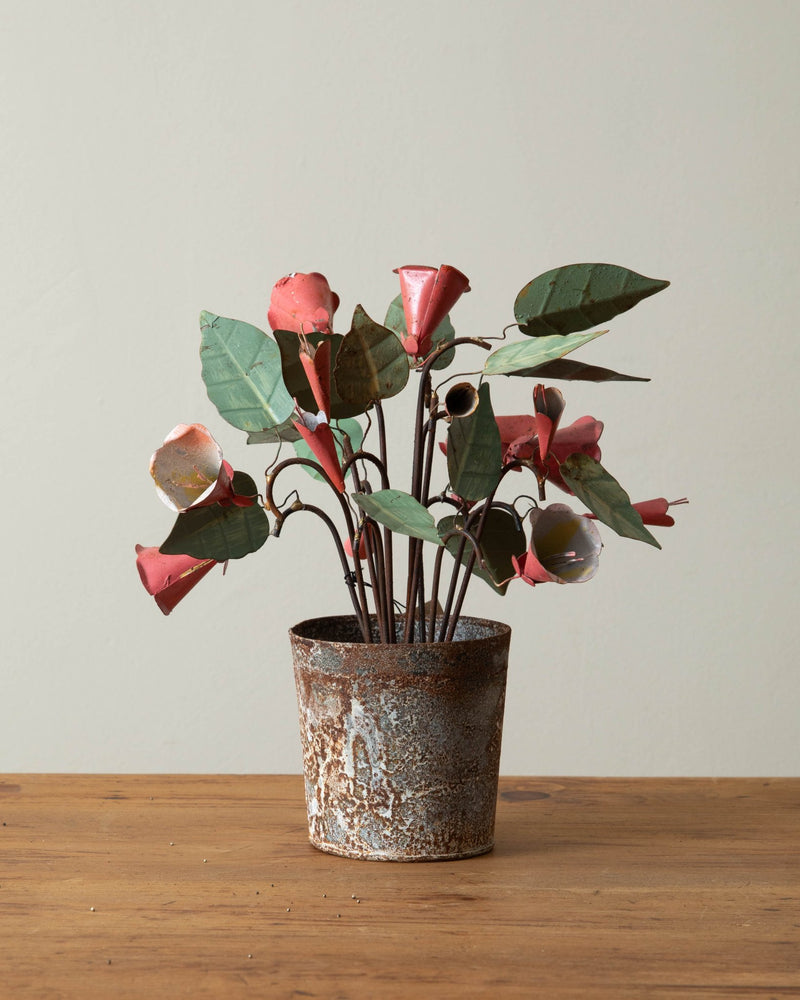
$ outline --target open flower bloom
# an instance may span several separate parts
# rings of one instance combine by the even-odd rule
[[[293,420],[293,424],[315,456],[336,489],[341,493],[345,493],[345,485],[340,461],[336,448],[334,437],[325,414],[321,411],[316,415],[302,409],[297,407],[298,418]]]
[[[144,547],[136,544],[136,564],[143,584],[148,593],[154,597],[157,605],[164,614],[168,615],[180,601],[218,563],[212,559],[198,559],[188,555],[163,555],[157,547]]]
[[[598,530],[592,521],[574,512],[567,505],[555,503],[545,508],[536,508],[530,513],[531,538],[528,550],[520,557],[511,557],[517,576],[531,585],[547,582],[553,582],[561,584],[585,582],[594,576],[598,567],[602,544]]]
[[[215,503],[249,506],[254,502],[252,498],[236,496],[232,485],[233,469],[222,457],[221,448],[208,430],[201,424],[178,424],[165,439],[163,445],[151,456],[150,469],[159,498],[171,509],[178,512]]]
[[[462,294],[469,291],[469,281],[465,275],[452,266],[442,265],[439,269],[428,266],[406,266],[398,268],[395,273],[399,275],[406,326],[406,335],[402,342],[407,353],[413,357],[425,357],[431,350],[433,334],[451,310]]]
[[[272,330],[282,330],[302,333],[321,332],[330,334],[333,315],[339,304],[339,296],[331,290],[326,278],[321,273],[293,273],[279,280],[272,289],[268,317],[268,322]]]
[[[598,442],[603,430],[603,423],[588,415],[581,417],[566,427],[557,427],[550,440],[546,461],[541,460],[537,427],[538,415],[516,415],[495,417],[501,438],[502,460],[504,465],[516,460],[532,463],[541,475],[547,474],[547,480],[568,493],[572,492],[563,480],[559,471],[559,465],[570,455],[576,453],[586,453],[596,460],[600,460],[601,452]]]
[[[669,507],[682,504],[689,503],[688,499],[684,498],[669,502],[664,497],[631,504],[639,513],[645,525],[664,526],[673,526],[675,522],[673,517],[667,513]],[[596,519],[595,514],[585,514],[585,518]]]

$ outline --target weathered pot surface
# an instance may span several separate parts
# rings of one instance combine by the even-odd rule
[[[462,617],[453,643],[364,644],[354,616],[311,619],[290,629],[301,727],[310,841],[318,849],[353,858],[376,860],[455,860],[492,850],[510,629],[501,623]]]

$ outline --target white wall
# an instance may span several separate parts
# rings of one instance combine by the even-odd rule
[[[565,386],[571,418],[589,412],[605,420],[604,462],[637,498],[690,496],[659,551],[606,533],[601,571],[584,587],[514,587],[504,601],[476,586],[468,611],[506,620],[514,627],[503,771],[539,774],[797,774],[798,762],[797,466],[798,74],[795,63],[800,7],[796,2],[588,2],[294,2],[2,2],[0,41],[3,334],[3,665],[0,671],[0,770],[281,772],[301,769],[286,629],[301,618],[349,609],[322,531],[292,522],[257,555],[210,575],[170,618],[163,618],[137,580],[132,545],[160,543],[173,517],[156,499],[147,470],[149,455],[175,423],[199,421],[211,426],[233,464],[259,477],[268,458],[218,417],[199,378],[197,313],[203,308],[263,325],[271,284],[289,270],[322,270],[342,296],[341,329],[358,301],[379,318],[396,289],[392,267],[408,262],[452,263],[470,275],[473,289],[454,315],[460,333],[492,333],[511,320],[514,295],[535,274],[563,263],[603,259],[673,281],[670,289],[611,322],[612,333],[581,353],[586,360],[654,378],[650,384]],[[512,380],[495,390],[495,409],[522,412],[531,386]],[[410,418],[397,411],[392,437],[402,453]]]

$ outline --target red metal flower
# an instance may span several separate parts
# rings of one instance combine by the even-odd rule
[[[664,497],[631,504],[639,513],[645,525],[664,526],[673,526],[675,522],[673,517],[667,513],[669,507],[676,505],[685,504],[689,502],[686,497],[675,501],[667,501]],[[595,514],[585,514],[584,516],[591,519],[596,519]]]
[[[425,357],[431,350],[433,334],[461,296],[470,290],[467,277],[451,265],[443,265],[438,269],[428,266],[403,266],[394,271],[399,275],[407,331],[403,343],[406,352],[413,357]]]
[[[157,605],[164,614],[168,615],[180,601],[218,563],[212,559],[198,559],[188,555],[163,555],[157,547],[144,547],[136,544],[136,563],[142,582],[148,593],[154,597]]]
[[[331,290],[326,278],[321,273],[294,273],[280,279],[275,285],[272,290],[268,315],[268,322],[272,330],[282,330],[304,333],[318,332],[332,333],[331,324],[333,316],[339,304],[339,296]]]
[[[324,413],[314,414],[303,410],[297,406],[298,418],[293,420],[293,424],[315,456],[336,489],[341,493],[345,493],[345,485],[340,461],[332,431]]]

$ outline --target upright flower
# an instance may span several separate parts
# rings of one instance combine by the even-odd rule
[[[170,509],[179,512],[216,503],[250,506],[254,499],[236,495],[233,488],[233,468],[222,458],[222,450],[207,428],[200,424],[179,424],[169,434],[162,445],[151,457],[150,472],[154,480],[158,496]]]
[[[318,408],[325,416],[330,421],[330,377],[331,343],[329,339],[323,340],[314,348],[304,335],[300,337],[299,358],[307,378]]]
[[[423,358],[431,351],[433,334],[462,295],[470,290],[467,277],[451,265],[442,265],[439,269],[428,266],[406,266],[395,269],[399,277],[407,332],[402,344],[408,354],[416,358]]]
[[[293,273],[279,280],[273,288],[268,313],[268,322],[272,330],[283,330],[304,333],[321,332],[330,334],[333,315],[339,304],[339,296],[331,290],[326,278],[321,273]]]
[[[188,555],[166,555],[161,553],[158,547],[145,547],[137,544],[135,548],[137,568],[146,591],[154,597],[157,605],[164,614],[168,615],[180,601],[218,563],[212,559],[198,559]]]
[[[529,549],[520,557],[512,556],[512,562],[517,576],[531,585],[547,582],[553,582],[561,584],[585,582],[594,576],[598,567],[602,543],[597,529],[592,521],[574,512],[567,505],[555,503],[545,508],[534,508],[530,515],[531,535]]]
[[[557,430],[565,405],[564,397],[559,389],[541,384],[535,384],[533,391],[533,397],[538,443],[538,449],[540,460],[545,462],[549,453],[553,437]]]

